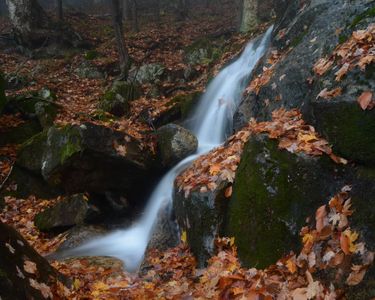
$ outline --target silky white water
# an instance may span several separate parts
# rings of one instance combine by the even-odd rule
[[[194,113],[192,130],[198,138],[199,146],[196,154],[190,156],[182,161],[168,172],[161,180],[152,194],[142,217],[133,225],[129,228],[116,231],[105,236],[91,241],[73,250],[68,254],[77,255],[88,255],[111,256],[121,259],[125,264],[125,268],[130,271],[136,270],[141,263],[155,224],[160,208],[171,202],[175,177],[195,159],[199,156],[222,144],[226,138],[226,134],[231,131],[234,112],[238,106],[249,76],[257,62],[263,55],[268,46],[272,30],[272,26],[260,40],[249,43],[240,57],[234,62],[222,70],[209,85]]]

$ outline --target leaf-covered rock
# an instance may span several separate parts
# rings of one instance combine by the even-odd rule
[[[0,254],[1,258],[0,263],[0,296],[3,300],[26,299],[53,299],[53,287],[58,281],[66,283],[69,281],[48,264],[49,263],[32,248],[28,243],[16,230],[9,226],[0,222]]]

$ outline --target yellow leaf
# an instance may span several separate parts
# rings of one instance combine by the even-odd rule
[[[187,232],[185,231],[183,231],[181,235],[181,240],[183,243],[187,243]]]
[[[80,280],[77,278],[73,281],[73,286],[75,290],[78,290],[80,288],[81,284]]]
[[[308,233],[304,235],[302,240],[303,244],[306,244],[310,242],[311,244],[314,240],[314,237],[310,234]]]
[[[219,173],[221,169],[221,166],[219,164],[215,164],[211,166],[210,167],[209,171],[210,175],[212,175],[213,176]]]
[[[231,237],[230,240],[230,246],[233,246],[235,243],[235,237]]]

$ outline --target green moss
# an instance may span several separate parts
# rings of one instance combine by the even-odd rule
[[[333,102],[322,101],[313,104],[314,113],[319,132],[323,134],[333,146],[334,153],[342,156],[347,159],[368,165],[375,165],[375,110],[363,111],[360,107],[357,102]]]
[[[352,22],[350,26],[350,28],[354,28],[356,26],[360,23],[367,18],[370,18],[375,16],[375,6],[373,6],[361,14],[357,15]]]
[[[171,105],[175,104],[180,112],[182,120],[189,116],[193,109],[196,105],[200,98],[201,94],[201,92],[192,92],[194,93],[178,95],[171,99],[171,101],[166,105]]]
[[[297,46],[302,42],[303,38],[307,35],[308,31],[305,31],[303,32],[296,37],[295,37],[291,43],[291,47],[293,47],[293,48]]]
[[[323,158],[319,160],[297,156],[286,151],[280,151],[276,142],[264,137],[251,138],[245,148],[237,174],[233,190],[233,195],[229,205],[224,232],[225,236],[234,236],[241,261],[247,266],[266,267],[291,250],[298,250],[300,242],[298,232],[305,222],[305,218],[324,201],[329,194],[323,184],[327,184],[329,176],[325,168],[331,164]]]
[[[345,43],[348,39],[348,35],[344,34],[340,34],[338,38],[339,44],[341,44]]]
[[[99,56],[99,53],[95,50],[90,50],[86,52],[84,57],[85,57],[86,60],[93,60]]]
[[[65,128],[60,129],[62,132],[64,143],[61,148],[60,153],[60,163],[64,165],[64,162],[75,154],[81,151],[81,137],[79,131],[75,128],[70,126],[66,126]]]

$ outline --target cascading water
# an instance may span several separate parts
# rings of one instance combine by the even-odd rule
[[[126,269],[130,271],[136,270],[141,263],[159,211],[163,204],[171,202],[175,177],[195,159],[199,156],[218,146],[225,141],[226,133],[231,131],[233,115],[237,107],[249,76],[257,62],[263,55],[269,43],[272,27],[264,35],[261,40],[249,43],[240,57],[234,62],[222,70],[209,85],[194,114],[194,124],[191,129],[197,136],[199,143],[199,147],[196,154],[190,156],[182,161],[165,175],[152,193],[143,216],[134,225],[127,229],[114,232],[103,237],[91,241],[73,250],[68,254],[77,255],[97,255],[114,256],[124,261]]]

